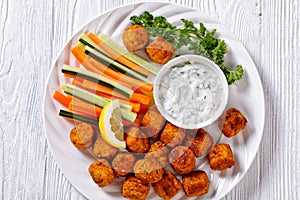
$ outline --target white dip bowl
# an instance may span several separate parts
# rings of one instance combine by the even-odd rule
[[[156,106],[162,115],[171,123],[179,127],[187,129],[195,129],[202,128],[211,124],[218,119],[223,112],[226,106],[228,98],[228,83],[221,69],[214,62],[202,56],[194,55],[182,55],[171,60],[162,67],[155,79],[154,84],[154,98]]]

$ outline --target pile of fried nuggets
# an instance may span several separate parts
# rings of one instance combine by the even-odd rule
[[[91,147],[93,155],[98,159],[91,164],[88,170],[95,183],[100,187],[104,187],[112,183],[116,177],[125,177],[122,187],[121,192],[124,197],[135,200],[140,199],[145,199],[149,193],[151,184],[155,192],[163,199],[172,199],[182,188],[188,197],[204,195],[209,191],[209,179],[205,171],[195,169],[196,158],[207,156],[209,164],[212,170],[223,170],[231,167],[236,163],[231,148],[228,144],[217,144],[213,147],[213,138],[204,129],[192,130],[185,130],[177,127],[168,122],[155,110],[148,110],[141,121],[142,127],[137,126],[125,127],[125,132],[126,150],[121,150],[107,144],[100,135],[98,130],[85,123],[81,123],[71,130],[70,135],[71,142],[79,149],[84,150]],[[241,130],[245,128],[247,121],[240,111],[235,108],[230,108],[223,114],[221,130],[226,137],[231,137],[237,135]]]

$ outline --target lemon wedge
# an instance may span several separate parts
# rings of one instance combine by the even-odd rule
[[[115,147],[120,148],[126,148],[126,144],[124,140],[124,133],[122,121],[122,116],[120,106],[120,104],[118,100],[114,100],[104,106],[99,119],[99,124],[100,132],[104,140],[109,144]]]

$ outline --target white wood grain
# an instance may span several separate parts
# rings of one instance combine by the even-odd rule
[[[262,188],[268,187],[268,190],[262,190],[261,197],[266,198],[271,195],[274,199],[299,199],[299,180],[299,145],[295,142],[299,141],[299,131],[297,128],[299,124],[299,87],[298,89],[299,82],[297,78],[299,75],[299,57],[297,58],[299,54],[299,5],[297,1],[277,2],[266,1],[263,5],[264,16],[262,29],[265,41],[262,48],[262,57],[267,59],[262,59],[263,71],[264,76],[263,80],[265,87],[266,95],[268,102],[268,110],[267,115],[271,118],[267,120],[266,129],[266,133],[263,142],[260,159],[265,162],[261,165],[262,179]]]
[[[102,12],[127,3],[140,2],[136,0],[87,0],[17,1],[1,0],[0,5],[0,46],[0,173],[0,199],[86,199],[74,189],[56,165],[46,141],[43,125],[41,108],[45,83],[51,66],[60,50],[75,31]],[[300,115],[299,94],[300,58],[300,3],[296,0],[277,1],[265,0],[201,0],[197,1],[187,0],[169,0],[173,2],[192,7],[219,20],[241,40],[253,58],[261,76],[266,98],[266,121],[264,134],[260,149],[249,171],[243,179],[224,199],[293,199],[300,199],[300,147],[298,143],[300,139],[299,133]]]

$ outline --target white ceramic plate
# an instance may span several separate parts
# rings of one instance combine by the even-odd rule
[[[89,199],[122,199],[121,190],[122,179],[118,179],[111,185],[101,189],[93,182],[88,173],[88,167],[95,159],[87,153],[80,151],[73,147],[69,139],[69,132],[74,126],[57,115],[61,106],[57,102],[52,99],[53,91],[66,82],[61,72],[61,68],[63,63],[75,64],[75,60],[70,54],[70,49],[77,41],[77,36],[84,31],[91,31],[97,34],[101,32],[110,36],[121,43],[120,35],[126,27],[130,25],[130,16],[140,14],[144,11],[150,11],[154,16],[161,15],[167,17],[168,21],[177,25],[181,24],[180,19],[183,18],[190,20],[197,24],[203,22],[208,29],[216,28],[220,38],[225,40],[229,48],[229,52],[226,58],[226,63],[231,65],[242,64],[245,70],[245,77],[234,85],[229,87],[229,98],[227,107],[236,107],[245,115],[248,121],[247,128],[237,136],[230,139],[221,136],[220,142],[230,143],[236,159],[236,165],[230,169],[220,172],[215,172],[210,169],[206,160],[196,167],[206,171],[211,182],[209,193],[197,198],[202,199],[219,199],[226,195],[242,178],[249,168],[258,150],[263,132],[265,112],[264,97],[261,81],[255,65],[248,53],[241,43],[234,36],[234,35],[218,22],[203,14],[190,8],[169,3],[137,3],[117,8],[104,13],[90,22],[75,34],[73,38],[69,41],[59,55],[53,67],[49,76],[45,93],[43,110],[44,112],[44,124],[50,148],[58,165],[64,174],[76,189]],[[147,199],[157,199],[158,197],[152,189]],[[184,199],[186,198],[182,190],[174,199]]]

